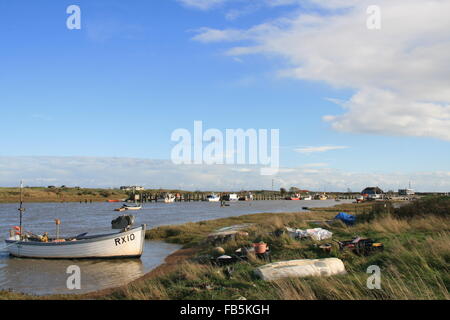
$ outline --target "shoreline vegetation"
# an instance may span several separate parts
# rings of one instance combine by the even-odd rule
[[[24,187],[24,202],[31,203],[42,203],[46,202],[50,203],[57,202],[103,202],[108,200],[129,198],[129,196],[126,192],[118,189],[101,189],[79,188],[53,187],[55,188],[39,187]],[[20,188],[0,188],[0,203],[18,203],[20,195]]]
[[[184,247],[167,258],[165,263],[141,278],[121,287],[79,295],[30,296],[12,292],[0,292],[0,299],[52,299],[151,300],[189,299],[198,300],[224,300],[237,299],[260,300],[275,299],[287,300],[394,299],[450,299],[450,197],[425,198],[397,208],[390,202],[374,202],[358,204],[340,204],[334,207],[313,209],[309,212],[265,214],[255,214],[180,225],[162,226],[147,231],[146,238],[180,244]],[[205,240],[210,233],[218,229],[239,224],[249,224],[245,230],[250,235],[245,238],[238,238],[221,245],[227,254],[232,254],[237,248],[261,241],[268,243],[271,249],[273,261],[335,257],[343,260],[348,274],[329,277],[293,278],[267,282],[258,279],[254,273],[255,268],[267,263],[254,257],[232,265],[232,270],[209,263],[211,256],[217,255],[214,247]],[[339,251],[335,244],[330,254],[320,250],[318,244],[331,241],[316,242],[312,240],[295,240],[286,235],[276,236],[276,231],[286,226],[305,229],[317,227],[317,221],[328,221],[342,211],[355,215],[357,219],[356,225],[348,226],[338,221],[320,226],[333,232],[333,239],[346,240],[356,236],[369,237],[385,244],[385,250],[368,256],[359,256],[347,251]],[[369,290],[366,285],[368,277],[367,268],[375,264],[381,268],[381,290]]]
[[[24,202],[31,203],[43,203],[72,202],[104,202],[110,200],[127,200],[134,201],[134,194],[142,196],[144,202],[150,202],[155,200],[155,196],[163,198],[165,194],[169,193],[174,194],[178,194],[186,197],[185,200],[199,201],[205,199],[208,194],[221,192],[205,191],[189,191],[174,189],[148,189],[136,191],[116,189],[94,188],[67,187],[64,186],[60,187],[24,187]],[[14,187],[7,188],[5,187],[0,187],[0,203],[18,203],[20,195],[20,188]],[[279,199],[289,194],[278,191],[259,190],[251,191],[258,199],[271,200]],[[149,196],[148,200],[145,195]]]
[[[144,189],[134,190],[132,186],[127,189],[111,188],[91,188],[69,187],[64,186],[58,187],[53,186],[45,187],[30,187],[26,186],[23,191],[24,193],[24,202],[29,203],[46,203],[81,202],[105,202],[109,200],[124,201],[153,202],[164,197],[168,192],[177,196],[177,201],[205,201],[207,196],[211,194],[222,194],[237,193],[242,199],[251,192],[255,200],[283,200],[289,197],[300,193],[301,194],[313,195],[326,194],[329,199],[354,199],[361,194],[357,192],[329,192],[301,190],[295,187],[293,187],[288,190],[282,188],[279,190],[246,190],[227,192],[219,192],[204,190],[190,191],[175,189]],[[19,203],[21,189],[17,187],[0,187],[0,203]],[[397,196],[393,191],[386,194],[390,199],[399,198],[404,200],[408,200],[412,197]],[[433,193],[420,193],[417,197],[437,195]]]

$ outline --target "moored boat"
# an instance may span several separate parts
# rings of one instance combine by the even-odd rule
[[[114,233],[61,239],[50,239],[46,242],[39,241],[39,238],[25,237],[21,240],[19,235],[15,235],[5,240],[7,249],[11,256],[26,258],[51,259],[83,259],[106,258],[138,258],[142,255],[144,248],[146,225],[128,230],[124,230],[118,233]]]
[[[173,194],[167,193],[164,199],[165,204],[166,203],[171,203],[175,202],[176,198]]]
[[[129,210],[134,211],[141,210],[142,208],[142,206],[137,204],[131,205],[124,204],[122,207],[115,209],[115,211],[121,212]]]
[[[207,196],[206,200],[209,202],[219,202],[220,200],[220,196],[217,195],[213,193],[213,194]]]
[[[141,256],[144,249],[146,224],[132,229],[134,222],[134,217],[129,215],[120,216],[111,222],[112,229],[121,231],[112,233],[95,235],[88,235],[84,233],[74,237],[60,237],[59,234],[60,219],[55,219],[56,227],[56,236],[52,239],[46,232],[42,235],[36,235],[30,232],[24,232],[22,217],[24,211],[22,198],[23,196],[23,185],[21,184],[19,215],[19,225],[10,230],[9,237],[5,240],[6,248],[10,255],[22,258],[51,259],[123,258],[137,258]]]

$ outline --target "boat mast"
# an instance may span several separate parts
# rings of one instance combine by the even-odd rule
[[[23,233],[22,230],[22,219],[23,213],[25,210],[25,208],[23,206],[23,181],[21,181],[20,188],[20,203],[19,210],[18,208],[20,215],[19,213],[20,218],[19,221],[19,225],[20,231],[19,229],[20,235],[20,240],[22,240]]]

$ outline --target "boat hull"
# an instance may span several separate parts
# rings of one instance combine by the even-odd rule
[[[132,229],[128,231],[117,233],[87,238],[75,241],[57,242],[50,242],[46,243],[42,242],[6,240],[7,249],[12,256],[23,258],[52,259],[84,259],[115,258],[139,258],[143,253],[145,237],[145,232],[146,226],[142,225],[141,227]]]
[[[143,208],[140,206],[138,207],[126,207],[126,211],[135,211],[140,210]]]

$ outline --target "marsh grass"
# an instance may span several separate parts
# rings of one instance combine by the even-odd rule
[[[105,201],[109,199],[120,199],[128,197],[126,193],[120,190],[98,189],[60,188],[30,187],[32,188],[24,188],[24,202],[76,202],[88,200],[97,201]],[[20,188],[0,188],[0,203],[18,203],[20,196]]]
[[[355,300],[390,299],[449,299],[450,275],[450,218],[442,213],[442,202],[439,206],[439,214],[429,214],[401,215],[390,206],[376,203],[344,204],[333,208],[317,209],[307,213],[261,214],[167,227],[162,227],[149,231],[147,236],[152,239],[163,239],[189,246],[202,247],[202,253],[212,254],[211,247],[203,241],[208,233],[222,227],[243,223],[255,223],[245,231],[249,231],[250,239],[230,242],[223,246],[227,254],[232,254],[236,248],[257,241],[264,241],[270,244],[273,260],[306,259],[337,257],[344,261],[348,274],[330,277],[293,278],[270,282],[261,281],[254,276],[254,269],[266,262],[254,258],[235,264],[231,276],[224,273],[224,269],[207,263],[190,262],[180,265],[177,271],[157,280],[162,288],[166,288],[165,297],[169,299],[236,299],[243,296],[249,299],[280,299],[289,300],[308,299],[312,300],[321,299],[327,300],[344,299]],[[286,235],[275,236],[273,232],[285,226],[300,228],[318,227],[313,221],[324,221],[323,227],[332,231],[335,239],[349,239],[355,236],[370,237],[385,244],[385,251],[368,256],[359,256],[347,251],[340,252],[335,246],[330,254],[322,252],[312,240],[295,240]],[[381,269],[381,290],[371,290],[367,288],[367,279],[371,275],[365,272],[370,265],[378,265]],[[325,223],[342,211],[357,215],[359,223],[352,227],[347,226],[341,222]],[[133,296],[133,291],[129,291],[129,295]],[[415,211],[409,207],[408,212]]]

